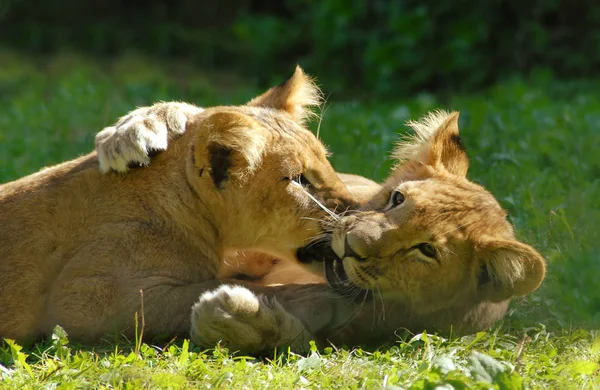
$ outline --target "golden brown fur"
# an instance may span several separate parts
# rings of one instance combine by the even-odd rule
[[[504,316],[511,298],[529,293],[538,287],[545,275],[545,262],[533,248],[516,240],[505,213],[491,194],[466,178],[468,159],[458,134],[458,113],[449,114],[441,111],[432,113],[419,122],[410,122],[416,136],[400,143],[394,152],[399,164],[382,186],[354,175],[341,177],[362,205],[361,211],[331,222],[331,246],[339,257],[337,266],[327,268],[328,280],[338,293],[358,300],[358,304],[348,303],[324,284],[292,285],[286,284],[319,282],[319,277],[301,270],[297,265],[278,261],[264,254],[250,253],[232,255],[221,272],[228,276],[244,275],[259,279],[261,284],[284,284],[257,295],[244,288],[225,286],[204,295],[196,306],[192,319],[198,332],[191,335],[198,344],[209,346],[220,340],[227,341],[232,348],[255,352],[286,344],[302,350],[311,338],[327,339],[347,343],[388,341],[398,327],[420,332],[424,329],[462,334],[485,329]]]
[[[322,266],[313,264],[309,267],[301,265],[296,262],[278,258],[259,252],[244,251],[229,256],[223,263],[219,274],[222,279],[232,278],[242,280],[250,280],[256,283],[267,286],[271,285],[292,284],[325,283],[325,279],[322,270]],[[353,174],[338,173],[338,176],[346,186],[357,204],[363,204],[370,200],[380,189],[380,185],[369,179]]]
[[[326,150],[300,122],[305,115],[304,107],[316,102],[318,90],[299,68],[293,77],[285,83],[268,91],[244,106],[191,109],[182,116],[169,117],[168,105],[156,105],[151,113],[161,121],[188,122],[178,134],[163,134],[165,142],[156,144],[158,150],[170,141],[168,150],[156,157],[151,166],[122,175],[114,172],[103,174],[98,170],[98,158],[94,153],[44,170],[0,187],[0,336],[25,340],[49,333],[56,324],[62,325],[74,340],[93,341],[107,333],[118,332],[133,333],[134,313],[139,312],[143,293],[146,335],[169,334],[189,334],[190,308],[202,293],[219,285],[217,277],[224,255],[240,250],[253,249],[285,259],[294,259],[296,250],[321,231],[318,221],[325,213],[290,181],[303,173],[311,182],[313,195],[331,206],[345,207],[352,200],[326,159]],[[121,145],[113,129],[103,133],[109,146],[108,153],[118,153]],[[125,117],[122,124],[135,118]]]
[[[513,296],[526,294],[536,289],[544,278],[545,262],[533,248],[517,241],[505,212],[490,193],[465,177],[468,167],[468,160],[458,136],[458,113],[450,114],[440,112],[429,115],[423,122],[412,126],[425,138],[406,160],[401,163],[376,196],[364,206],[365,210],[340,220],[334,228],[332,246],[337,255],[343,260],[346,271],[355,285],[364,288],[378,287],[385,296],[410,303],[423,314],[460,302],[483,298],[495,302],[506,300]],[[412,144],[399,144],[396,153],[404,156],[404,148],[413,148]],[[394,197],[401,193],[402,203],[394,205]]]
[[[196,330],[211,323],[213,330],[199,339],[207,345],[223,339],[233,348],[253,352],[265,351],[275,346],[288,344],[299,350],[306,349],[310,339],[355,344],[390,341],[399,327],[418,332],[425,330],[465,334],[485,329],[504,316],[511,298],[529,293],[537,288],[545,276],[545,261],[533,248],[516,240],[505,213],[491,194],[482,187],[466,179],[468,160],[458,136],[457,115],[437,112],[412,125],[418,136],[397,146],[396,154],[402,160],[374,197],[363,206],[361,212],[343,217],[332,225],[332,246],[343,265],[347,280],[343,279],[339,266],[327,268],[328,280],[338,293],[353,298],[356,304],[341,299],[324,284],[286,285],[275,287],[265,295],[256,295],[242,288],[224,286],[202,298],[195,311]],[[254,319],[251,314],[257,311],[271,311],[272,318]],[[268,329],[273,329],[275,323],[280,325],[275,337],[259,337]],[[393,200],[395,191],[403,193],[403,202],[395,205]],[[218,307],[226,316],[214,312]],[[432,247],[421,247],[425,243]]]

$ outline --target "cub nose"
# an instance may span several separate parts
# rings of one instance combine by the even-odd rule
[[[348,257],[352,257],[360,261],[362,261],[367,260],[361,256],[349,246],[348,238],[346,235],[345,239],[344,248],[344,254],[343,256],[344,258]]]

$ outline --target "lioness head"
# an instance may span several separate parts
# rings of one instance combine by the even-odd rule
[[[385,182],[380,192],[357,213],[341,218],[332,235],[332,247],[339,259],[326,262],[326,273],[329,282],[341,292],[361,295],[356,291],[373,291],[402,304],[412,315],[425,317],[437,311],[460,307],[473,307],[481,302],[498,303],[533,291],[539,286],[545,276],[545,261],[532,247],[516,240],[511,225],[506,219],[506,213],[488,191],[467,179],[468,159],[458,133],[458,114],[438,111],[429,115],[419,122],[408,123],[417,132],[415,137],[400,143],[394,152],[399,163],[391,177]]]
[[[296,251],[321,231],[319,222],[326,213],[313,199],[332,209],[343,210],[352,203],[352,198],[328,161],[326,149],[302,123],[309,114],[307,107],[319,103],[319,91],[312,81],[298,68],[288,81],[271,89],[242,106],[208,108],[190,120],[187,127],[194,135],[193,147],[187,166],[188,181],[197,191],[202,192],[202,199],[215,217],[221,241],[228,251],[254,249],[285,258],[295,258]]]

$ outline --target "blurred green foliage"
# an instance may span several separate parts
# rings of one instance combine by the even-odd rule
[[[68,48],[82,50],[95,55],[109,55],[138,51],[155,56],[191,59],[204,68],[225,68],[256,78],[263,86],[279,78],[298,62],[330,88],[348,93],[384,96],[401,96],[421,90],[452,91],[473,90],[515,73],[524,74],[536,68],[547,68],[558,76],[591,76],[600,66],[600,4],[581,0],[534,0],[530,1],[504,0],[481,1],[469,0],[420,1],[414,0],[267,0],[259,2],[248,0],[227,0],[216,2],[196,2],[185,0],[159,1],[155,0],[123,2],[118,0],[62,1],[60,7],[48,0],[31,1],[21,0],[4,0],[0,9],[0,43],[38,53]]]

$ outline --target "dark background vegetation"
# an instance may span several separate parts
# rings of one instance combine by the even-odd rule
[[[600,3],[583,0],[448,0],[430,1],[408,0],[222,0],[216,1],[162,0],[0,0],[0,44],[39,54],[71,49],[99,56],[111,56],[134,52],[164,58],[188,60],[203,68],[228,69],[242,75],[251,76],[262,86],[287,73],[298,62],[330,89],[358,95],[402,96],[422,90],[455,92],[483,87],[512,74],[527,74],[534,69],[542,68],[559,77],[590,77],[600,64]]]

